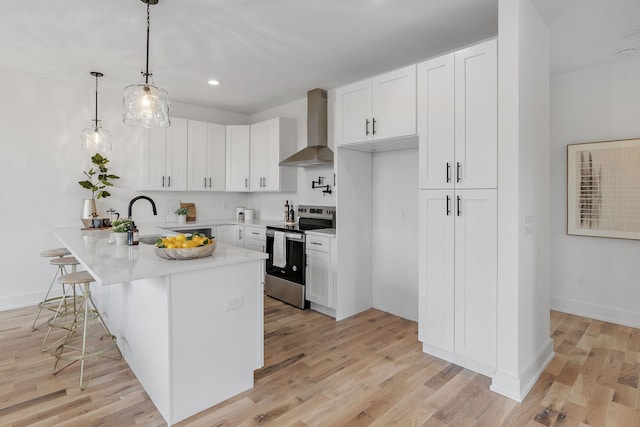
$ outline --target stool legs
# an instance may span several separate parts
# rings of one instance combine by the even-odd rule
[[[57,277],[61,276],[66,274],[65,266],[59,265],[54,275],[50,285],[46,294],[42,301],[38,305],[38,312],[36,316],[32,325],[32,329],[35,330],[39,329],[42,326],[48,322],[46,321],[42,322],[41,324],[36,326],[36,324],[40,315],[47,305],[48,304],[56,300],[58,298],[49,298]],[[64,290],[64,284],[63,286],[63,292]]]
[[[42,342],[41,349],[42,352],[47,352],[61,343],[66,339],[67,334],[66,334],[51,344],[47,346],[47,342],[51,333],[54,328],[61,328],[70,331],[75,325],[75,316],[78,311],[77,304],[77,297],[75,284],[70,284],[68,285],[63,285],[63,294],[53,317],[48,320],[48,330]],[[72,314],[74,317],[71,322],[65,324],[63,319],[59,321],[59,317],[67,317],[68,314]],[[67,294],[71,289],[72,296],[68,297]],[[72,298],[72,303],[68,303],[68,298]]]
[[[80,360],[80,389],[84,390],[91,378],[92,374],[85,380],[85,361],[90,358],[107,358],[117,360],[123,358],[116,343],[116,337],[111,334],[92,301],[89,283],[83,283],[83,294],[80,306],[74,317],[73,325],[62,342],[55,351],[54,356],[56,360],[54,367],[54,375],[58,373],[74,363]],[[72,345],[72,340],[75,334],[80,328],[80,321],[82,325],[81,347]],[[89,343],[88,340],[92,332],[98,339],[99,343]],[[105,354],[113,349],[118,354],[112,357]],[[61,360],[69,361],[66,365],[60,368],[58,366]],[[64,354],[68,351],[70,353],[74,352],[77,354]],[[106,337],[108,342],[101,343]]]

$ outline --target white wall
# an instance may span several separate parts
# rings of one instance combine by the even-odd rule
[[[373,224],[372,228],[373,248],[373,307],[416,322],[418,317],[418,149],[403,150],[374,153],[373,158]]]
[[[0,138],[5,155],[0,157],[0,191],[5,209],[0,213],[0,221],[5,244],[0,247],[0,257],[3,261],[3,284],[0,288],[0,310],[37,303],[44,295],[55,270],[38,254],[41,250],[61,246],[49,231],[54,226],[83,226],[79,218],[83,199],[91,195],[76,183],[83,179],[82,171],[89,169],[92,153],[80,150],[80,131],[90,126],[94,111],[95,80],[87,74],[86,82],[69,82],[32,76],[27,73],[2,70],[0,74]],[[145,137],[145,130],[124,125],[121,121],[122,95],[121,88],[114,88],[108,82],[100,85],[99,115],[104,127],[113,133],[113,151],[106,156],[110,159],[110,172],[120,176],[114,183],[111,198],[98,200],[99,211],[113,208],[126,215],[128,201],[136,195],[141,159],[140,139]],[[233,207],[246,204],[247,195],[230,193],[189,193],[145,192],[157,202],[159,217],[153,217],[149,203],[142,201],[135,204],[134,216],[137,221],[164,221],[165,205],[171,199],[195,202],[199,218],[229,218],[233,216]],[[245,116],[174,103],[174,113],[216,122],[226,121],[241,122],[246,120]]]
[[[552,357],[553,348],[549,333],[549,281],[548,196],[549,192],[548,175],[549,144],[548,127],[549,105],[548,97],[549,89],[548,29],[531,0],[499,0],[499,73],[498,220],[498,317],[497,369],[490,389],[519,401],[524,398]]]
[[[640,288],[637,281],[640,276],[640,242],[633,240],[572,236],[566,235],[566,144],[634,138],[640,138],[640,59],[632,57],[614,64],[557,75],[551,79],[551,213],[551,305],[553,309],[640,328]]]

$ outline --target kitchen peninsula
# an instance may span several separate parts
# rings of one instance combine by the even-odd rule
[[[253,371],[263,365],[263,277],[266,254],[221,243],[211,257],[182,261],[164,260],[154,253],[154,245],[125,246],[109,243],[110,230],[82,230],[75,227],[53,229],[53,233],[93,276],[92,295],[98,309],[113,334],[125,359],[169,426],[243,391],[253,387]],[[151,226],[139,226],[141,236],[171,234],[166,230]]]

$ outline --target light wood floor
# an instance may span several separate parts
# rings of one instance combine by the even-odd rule
[[[551,312],[551,334],[554,340],[556,355],[525,401],[519,404],[489,391],[490,379],[422,353],[415,323],[373,309],[339,322],[313,311],[302,311],[266,297],[265,308],[265,367],[255,373],[255,388],[178,424],[182,426],[234,426],[238,425],[309,426],[419,425],[434,426],[640,426],[640,394],[638,390],[640,351],[640,330],[555,312]],[[30,331],[35,311],[34,307],[0,312],[0,426],[162,426],[166,424],[124,361],[101,360],[86,390],[82,393],[77,386],[79,368],[72,367],[56,376],[52,375],[53,358],[39,350],[44,331]]]

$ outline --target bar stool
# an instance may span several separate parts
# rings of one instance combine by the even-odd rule
[[[80,389],[84,390],[92,375],[85,382],[84,375],[85,360],[92,358],[107,358],[115,360],[123,359],[116,342],[116,337],[111,334],[95,306],[91,298],[90,283],[94,281],[93,276],[84,270],[59,277],[58,282],[64,285],[82,285],[82,299],[73,321],[64,340],[56,349],[54,353],[56,360],[54,367],[54,375],[78,361],[81,363],[80,374]],[[112,357],[105,354],[114,349],[117,355]],[[58,369],[59,363],[63,360],[69,363]],[[82,336],[76,336],[76,332],[82,330]],[[73,342],[81,340],[81,342]]]
[[[51,344],[47,346],[47,342],[53,329],[56,328],[61,328],[69,331],[74,322],[77,311],[78,304],[80,300],[74,284],[62,284],[63,294],[57,297],[45,299],[42,304],[50,305],[46,308],[55,314],[47,320],[48,329],[41,346],[41,351],[46,352],[60,344],[65,339],[66,334]],[[71,266],[73,274],[76,272],[76,268],[79,263],[75,257],[62,257],[51,259],[50,264],[58,266],[58,273],[61,277],[67,274],[66,267]],[[53,305],[54,301],[58,301],[57,305]],[[69,316],[73,316],[70,321]]]
[[[45,296],[42,301],[38,305],[39,308],[31,328],[36,330],[46,323],[46,321],[36,326],[39,317],[43,310],[44,309],[53,311],[57,310],[57,305],[54,303],[59,302],[61,297],[57,297],[49,298],[54,284],[57,277],[66,273],[65,265],[68,264],[60,265],[58,263],[56,271]],[[43,251],[40,254],[41,257],[47,257],[52,258],[51,262],[57,259],[62,258],[71,254],[69,250],[65,248],[56,248]]]

